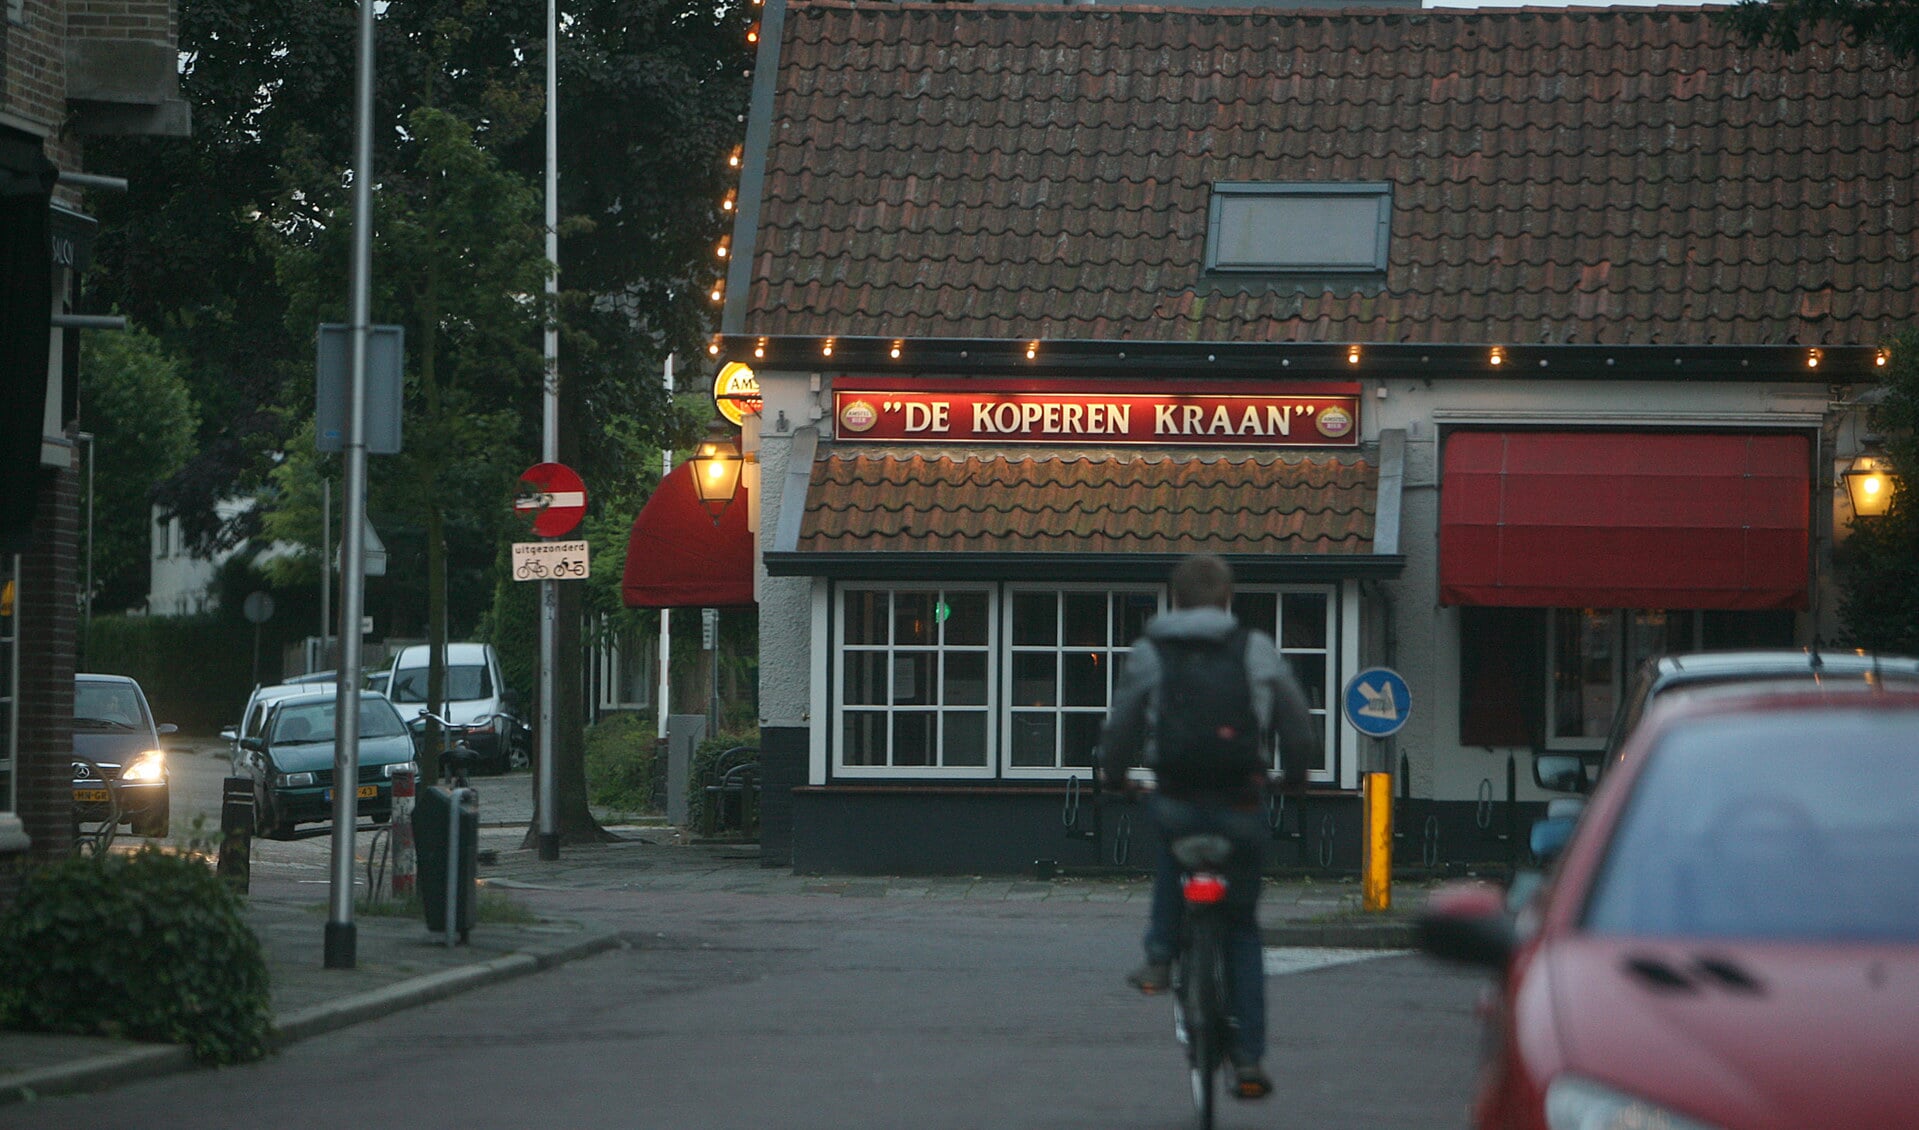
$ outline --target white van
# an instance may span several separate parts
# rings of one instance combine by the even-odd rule
[[[504,684],[497,655],[491,645],[478,643],[450,643],[446,645],[445,718],[455,726],[477,727],[466,734],[467,744],[483,756],[483,766],[499,773],[526,767],[530,759],[530,732],[518,717]],[[411,725],[427,702],[430,649],[426,644],[400,648],[389,667],[384,692]]]

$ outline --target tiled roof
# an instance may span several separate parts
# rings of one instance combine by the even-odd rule
[[[949,458],[884,453],[828,456],[814,463],[798,548],[801,552],[894,551],[977,553],[1021,552],[1312,555],[1371,554],[1378,468],[1362,459],[1198,458],[1103,456],[1026,456]]]
[[[1792,55],[1741,48],[1700,8],[1340,12],[797,2],[786,12],[743,334],[1237,341],[1732,343],[1872,344],[1919,314],[1911,267],[1919,240],[1919,83],[1878,51],[1821,43]],[[1388,271],[1369,287],[1223,280],[1202,275],[1210,185],[1216,182],[1389,182],[1394,186]]]

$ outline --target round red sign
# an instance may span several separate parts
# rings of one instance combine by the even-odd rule
[[[516,511],[533,513],[533,532],[544,537],[558,537],[572,531],[583,518],[587,500],[583,482],[576,472],[560,463],[539,463],[530,468],[519,477],[521,481],[539,488],[538,492],[523,492],[515,503]]]

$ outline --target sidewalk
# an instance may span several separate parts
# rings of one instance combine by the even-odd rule
[[[355,916],[356,960],[353,970],[323,969],[326,888],[256,875],[249,897],[248,919],[261,940],[269,968],[277,1045],[282,1045],[501,980],[539,971],[620,945],[618,933],[583,922],[544,919],[526,924],[482,922],[472,930],[469,944],[449,948],[428,933],[421,918]],[[113,1039],[0,1031],[0,1105],[41,1095],[96,1088],[190,1068],[193,1062],[185,1047]]]

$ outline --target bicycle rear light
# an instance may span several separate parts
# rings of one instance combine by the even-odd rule
[[[1223,877],[1216,874],[1202,872],[1186,876],[1182,883],[1185,902],[1197,904],[1215,904],[1224,900],[1227,890],[1227,884]]]

